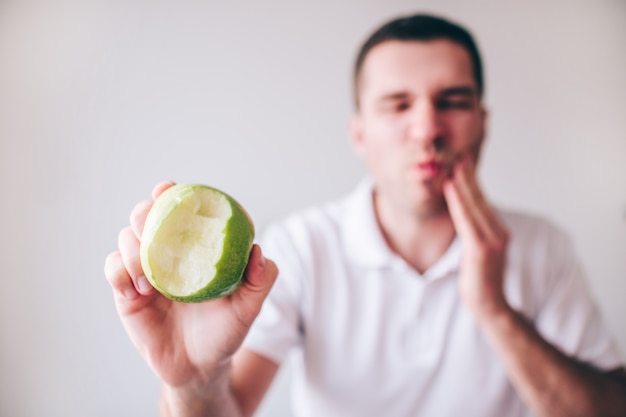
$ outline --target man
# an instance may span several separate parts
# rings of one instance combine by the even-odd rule
[[[252,416],[287,353],[298,352],[295,374],[296,414],[300,416],[520,416],[526,406],[541,416],[626,416],[626,380],[622,361],[586,289],[570,244],[561,232],[543,220],[494,209],[484,197],[474,171],[486,130],[486,111],[481,102],[483,86],[481,60],[471,36],[461,27],[436,17],[419,15],[392,21],[373,34],[359,53],[355,70],[356,111],[351,124],[353,146],[365,162],[371,175],[346,199],[300,213],[268,229],[263,245],[282,271],[270,294],[278,270],[272,261],[265,259],[257,245],[252,252],[243,286],[230,297],[194,306],[172,302],[156,293],[143,276],[138,258],[139,237],[150,202],[140,203],[132,212],[130,226],[120,232],[119,249],[107,257],[105,273],[113,288],[118,312],[132,341],[163,382],[162,411],[164,416]],[[163,182],[154,189],[154,198],[172,184]]]

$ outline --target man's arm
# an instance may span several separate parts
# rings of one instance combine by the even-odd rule
[[[231,417],[245,417],[252,416],[266,393],[279,367],[276,363],[252,351],[242,348],[235,355],[232,360],[232,364],[228,363],[209,378],[210,382],[203,384],[190,384],[180,387],[173,387],[163,383],[161,397],[161,416],[166,417],[175,417],[180,416],[191,417],[200,416]]]
[[[251,416],[258,407],[265,395],[279,368],[279,365],[265,357],[245,348],[241,348],[237,353],[233,359],[233,364],[231,374],[231,390],[238,404],[243,416]]]
[[[513,385],[529,407],[540,416],[550,417],[567,416],[626,416],[626,386],[623,368],[606,374],[568,357],[542,338],[535,328],[509,306],[504,295],[503,283],[508,239],[508,232],[483,196],[476,179],[473,161],[469,158],[463,158],[456,165],[451,179],[444,186],[445,197],[456,229],[464,244],[464,252],[459,283],[461,298],[477,320],[487,339],[498,355],[505,367]]]
[[[526,404],[540,416],[626,416],[626,374],[623,368],[603,373],[585,364],[568,357],[542,338],[533,326],[520,315],[509,309],[507,312],[479,319],[480,326],[508,372],[509,378]]]
[[[203,383],[199,383],[195,381],[179,386],[172,386],[164,382],[162,386],[160,407],[162,417],[201,417],[205,416],[228,417],[242,417],[243,415],[230,390],[229,377],[229,370],[230,366],[226,366],[225,369],[219,371],[215,374],[210,376],[210,382]]]
[[[162,382],[163,386],[161,405],[162,414],[169,417],[220,416],[234,416],[251,415],[269,386],[278,366],[267,359],[242,349],[242,344],[277,276],[276,264],[263,256],[257,244],[252,249],[242,285],[231,295],[203,303],[179,303],[166,298],[154,289],[144,276],[139,257],[139,248],[144,222],[153,202],[148,201],[137,204],[131,213],[130,225],[119,232],[118,250],[110,254],[105,260],[105,275],[113,290],[115,305],[122,323],[132,342]],[[152,193],[155,199],[173,183],[165,182],[156,186]]]

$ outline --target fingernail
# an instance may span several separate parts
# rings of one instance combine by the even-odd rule
[[[147,280],[145,276],[139,276],[137,280],[137,284],[139,292],[143,294],[147,294],[151,291],[152,287],[148,281]]]
[[[261,249],[259,246],[258,249],[260,257],[258,263],[258,264],[260,268],[264,268],[266,263],[266,260],[262,253]]]
[[[135,289],[131,288],[124,290],[124,295],[127,300],[134,300],[139,295]]]

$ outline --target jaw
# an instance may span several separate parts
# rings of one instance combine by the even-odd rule
[[[421,221],[426,221],[448,215],[448,208],[445,200],[442,194],[432,197],[417,204],[412,207],[413,215]]]
[[[419,183],[412,182],[396,183],[394,187],[380,187],[381,183],[376,186],[375,199],[375,204],[382,215],[400,219],[423,222],[444,216],[448,216],[448,208],[442,190],[443,179],[435,179],[430,181],[426,181]]]

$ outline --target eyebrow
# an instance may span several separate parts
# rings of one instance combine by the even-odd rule
[[[438,95],[442,97],[455,96],[463,96],[472,97],[478,95],[476,88],[471,86],[453,86],[455,87],[446,88],[442,90]]]
[[[389,101],[394,101],[406,99],[411,95],[407,92],[403,91],[399,91],[397,92],[392,92],[384,95],[380,97],[377,101],[377,102],[381,103]]]
[[[445,88],[437,94],[440,98],[444,98],[452,96],[477,97],[478,93],[475,87],[462,85],[463,86],[456,86]],[[408,92],[404,91],[396,91],[384,95],[380,97],[377,101],[379,103],[402,100],[409,98],[412,95]]]

